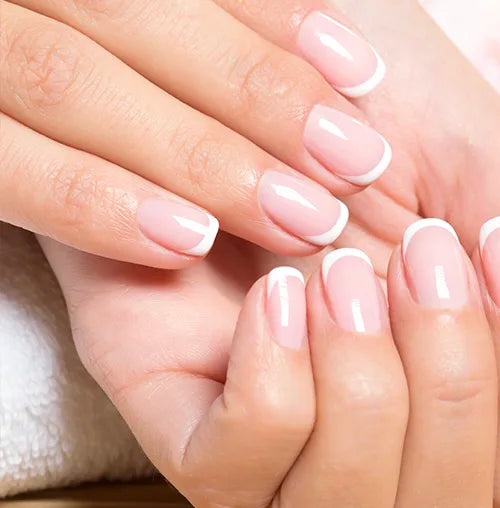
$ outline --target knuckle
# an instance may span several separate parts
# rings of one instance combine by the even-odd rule
[[[466,375],[439,380],[430,386],[430,393],[433,400],[444,409],[460,412],[469,410],[471,405],[474,405],[476,401],[491,394],[495,385],[495,380],[486,376],[481,377],[473,375]]]
[[[252,427],[259,429],[267,434],[285,434],[290,437],[294,436],[301,440],[312,431],[315,420],[315,405],[312,397],[283,397],[282,391],[274,391],[268,388],[256,389],[249,391],[244,389],[235,391],[233,386],[233,391],[224,393],[224,403],[227,410],[225,415],[235,425],[247,425],[251,422]]]
[[[229,161],[237,159],[230,144],[224,142],[222,138],[208,128],[203,128],[199,131],[192,128],[182,122],[174,131],[170,133],[167,150],[168,154],[168,159],[172,161],[173,167],[178,169],[184,173],[190,184],[193,194],[207,196],[211,189],[213,190],[214,184],[221,184],[230,185]]]
[[[77,85],[81,77],[83,57],[77,37],[69,27],[60,26],[48,22],[30,25],[26,27],[2,31],[2,67],[5,73],[7,86],[25,106],[40,108],[58,105],[66,100]]]
[[[408,405],[408,393],[407,386],[403,379],[398,379],[390,376],[382,375],[364,375],[360,374],[351,376],[350,378],[342,383],[341,392],[342,406],[348,408],[353,411],[370,413],[374,415],[393,414],[403,415],[406,414]]]
[[[125,13],[130,5],[130,4],[139,3],[139,0],[132,2],[128,0],[71,0],[76,9],[92,17],[100,17],[104,16],[107,18],[113,18],[122,17]]]
[[[274,49],[267,49],[260,52],[253,50],[247,54],[235,57],[227,72],[227,79],[235,93],[236,99],[240,110],[247,115],[258,114],[266,119],[270,115],[275,115],[277,107],[288,120],[302,120],[306,118],[312,104],[317,101],[318,91],[323,90],[324,84],[317,73],[305,62],[297,57],[283,53]],[[274,104],[273,109],[268,106]]]
[[[101,229],[99,218],[106,217],[111,221],[118,217],[127,217],[127,209],[126,196],[119,193],[115,187],[109,186],[102,176],[96,171],[84,164],[55,163],[50,165],[46,170],[44,176],[46,193],[42,196],[43,202],[39,203],[38,209],[43,210],[48,202],[52,205],[46,210],[46,222],[55,225],[56,230],[53,234],[75,237],[81,234],[82,230]],[[119,232],[119,228],[115,223],[114,230]]]

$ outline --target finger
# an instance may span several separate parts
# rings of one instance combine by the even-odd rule
[[[380,135],[364,124],[359,111],[333,90],[317,71],[303,59],[280,48],[235,19],[212,2],[204,0],[186,1],[142,0],[127,4],[112,2],[106,10],[96,9],[93,2],[40,2],[36,0],[16,0],[19,4],[32,8],[73,26],[91,37],[148,78],[183,101],[217,119],[254,142],[279,159],[320,182],[336,194],[351,193],[379,178],[390,163],[391,149]],[[317,41],[313,40],[311,51],[318,61],[332,61],[331,55],[323,55]],[[270,16],[258,1],[258,19]],[[349,59],[342,58],[340,63],[334,60],[335,68],[349,65]]]
[[[402,358],[410,391],[410,417],[404,450],[397,506],[407,508],[427,506],[458,507],[490,507],[492,498],[497,416],[497,387],[494,354],[488,325],[481,305],[476,278],[470,262],[450,225],[437,219],[426,219],[413,224],[405,234],[402,251],[395,251],[389,272],[389,299],[394,336]]]
[[[496,217],[488,221],[482,226],[481,230],[479,246],[479,254],[476,250],[474,261],[483,296],[484,307],[489,321],[496,353],[497,375],[499,374],[500,356],[500,218]],[[500,442],[497,437],[495,488],[494,498],[497,505],[500,500]]]
[[[205,255],[210,250],[218,230],[217,220],[205,211],[175,196],[146,180],[102,159],[60,144],[37,133],[0,113],[0,133],[1,147],[0,170],[0,219],[91,253],[124,261],[164,268],[176,269],[187,267]],[[164,213],[159,217],[151,213],[151,207],[161,208]]]
[[[223,229],[271,250],[291,255],[307,255],[335,240],[347,222],[347,209],[321,187],[285,166],[243,138],[214,120],[204,116],[160,90],[91,41],[65,25],[11,4],[4,4],[3,9],[4,44],[12,46],[5,54],[0,81],[4,85],[0,99],[0,106],[25,123],[65,143],[95,154],[120,165],[205,208],[220,220]],[[23,65],[15,67],[14,62],[23,59]]]
[[[315,66],[338,91],[348,97],[355,98],[366,95],[378,86],[385,76],[385,63],[375,50],[356,28],[335,8],[333,2],[326,0],[315,0],[306,2],[302,0],[281,0],[274,2],[268,2],[264,0],[257,0],[250,3],[231,0],[214,0],[220,5],[246,24],[287,50],[302,56]]]
[[[309,282],[307,293],[310,346],[316,390],[317,416],[315,427],[306,447],[282,487],[281,497],[284,506],[297,507],[312,506],[316,508],[337,506],[341,507],[392,508],[395,500],[408,411],[407,388],[401,363],[390,332],[385,297],[369,260],[364,253],[355,249],[340,249],[328,255],[323,261],[322,274],[316,273]]]
[[[100,326],[98,351],[114,351],[113,361],[102,361],[103,355],[91,353],[95,339],[92,335],[77,333],[77,344],[83,361],[125,418],[146,452],[163,474],[196,506],[221,506],[266,507],[270,504],[284,477],[308,439],[314,420],[314,389],[306,333],[305,289],[302,275],[294,269],[280,268],[258,282],[249,293],[243,306],[234,338],[226,379],[188,368],[185,363],[174,360],[169,353],[172,345],[166,344],[164,331],[169,325],[168,321],[150,328],[146,337],[141,319],[131,319],[125,336],[115,337],[115,320],[111,315],[109,325]],[[145,343],[159,352],[149,371],[142,371]],[[160,297],[151,302],[151,315],[157,319],[165,314],[163,307],[166,301]],[[83,329],[76,319],[75,328]]]

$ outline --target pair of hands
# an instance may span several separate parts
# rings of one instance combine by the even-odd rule
[[[325,169],[312,162],[301,138],[310,109],[320,101],[360,119],[366,119],[391,142],[395,160],[381,181],[361,194],[345,199],[353,217],[338,245],[360,246],[372,257],[377,273],[385,278],[387,259],[406,227],[420,216],[444,216],[456,227],[469,253],[475,245],[480,223],[500,212],[497,195],[499,160],[493,143],[500,119],[498,98],[413,2],[368,1],[361,7],[354,1],[318,2],[313,9],[328,12],[350,26],[359,26],[388,64],[388,76],[381,86],[365,98],[349,103],[331,89],[307,63],[289,54],[279,66],[272,58],[253,70],[251,56],[235,67],[236,82],[247,76],[243,95],[224,88],[228,75],[202,65],[205,57],[192,50],[203,46],[189,43],[189,23],[179,23],[178,32],[185,53],[168,58],[158,51],[158,39],[171,49],[160,28],[170,26],[158,15],[159,32],[152,29],[159,2],[147,2],[150,7],[127,12],[128,2],[80,2],[16,2],[86,31],[124,61],[178,97],[244,135],[245,140],[169,98],[135,73],[132,81],[120,74],[106,52],[106,75],[99,74],[101,49],[85,57],[88,40],[57,23],[27,11],[36,25],[14,40],[22,42],[9,55],[28,55],[28,61],[37,67],[16,83],[16,75],[6,78],[6,85],[16,87],[15,100],[2,102],[2,110],[26,125],[2,119],[2,139],[10,139],[12,167],[5,165],[6,173],[27,179],[11,180],[1,200],[3,218],[85,250],[160,267],[188,266],[197,260],[157,246],[139,230],[136,220],[139,203],[152,196],[166,198],[164,188],[149,186],[152,181],[210,210],[220,218],[224,229],[275,251],[289,255],[313,253],[317,249],[284,223],[276,224],[257,203],[257,182],[264,169],[293,166],[340,195],[357,189],[344,179],[347,169],[336,164]],[[168,430],[189,436],[226,378],[228,356],[242,299],[252,282],[275,265],[291,262],[229,236],[222,235],[211,257],[186,271],[171,273],[113,262],[75,252],[45,240],[44,246],[67,297],[79,350],[90,371],[113,398],[152,457],[157,457],[160,442],[166,443],[156,462],[167,475],[166,463],[179,443],[161,438]],[[293,51],[294,36],[311,3],[288,1],[271,4],[228,2],[223,7],[268,39]],[[143,406],[157,394],[178,400],[147,418]],[[203,76],[189,75],[190,85],[182,79],[175,62],[186,63],[191,73],[201,68]],[[138,42],[130,59],[122,51],[130,46],[130,32],[142,42],[153,41],[153,48]],[[299,262],[305,272],[311,272],[319,262],[314,258]],[[47,32],[36,31],[39,20],[52,25]],[[88,75],[77,65],[83,61],[94,65]],[[56,184],[32,189],[33,179]],[[29,130],[25,125],[67,145],[58,144]],[[4,127],[23,128],[9,138]],[[142,176],[140,190],[129,182],[138,182],[132,171]],[[193,495],[179,480],[172,478],[187,495]],[[205,133],[215,124],[218,135]],[[131,393],[135,391],[137,404],[130,404]],[[3,2],[3,18],[7,7],[21,9]],[[186,167],[191,180],[181,179]],[[187,380],[180,384],[173,371]],[[25,94],[22,82],[32,85]],[[149,92],[140,94],[140,82]],[[37,40],[29,38],[40,33],[45,35]],[[182,123],[167,124],[174,117]],[[193,12],[184,19],[194,22]],[[108,39],[99,39],[100,29]],[[197,100],[188,98],[202,92]]]

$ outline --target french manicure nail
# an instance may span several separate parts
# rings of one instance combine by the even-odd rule
[[[176,202],[163,200],[156,198],[150,198],[141,203],[137,213],[137,219],[139,228],[146,237],[162,247],[185,254],[193,256],[205,256],[210,250],[215,240],[219,227],[217,219],[206,212],[196,208]]]
[[[381,330],[388,322],[386,305],[378,287],[378,282],[370,260],[365,253],[356,249],[346,248],[333,251],[324,258],[322,265],[322,277],[327,296],[330,311],[333,318],[340,327],[346,330],[361,333],[375,333]]]
[[[500,307],[500,217],[496,217],[488,221],[482,226],[480,234],[480,242],[481,258],[486,281],[489,293],[495,304]]]
[[[322,105],[316,105],[309,115],[304,132],[304,144],[309,153],[327,169],[345,180],[358,185],[369,185],[379,178],[386,170],[392,159],[392,149],[386,140],[372,128],[345,114],[330,107]]]
[[[273,222],[288,232],[317,246],[325,246],[334,242],[342,232],[347,223],[349,214],[346,206],[316,184],[304,178],[295,177],[278,171],[270,170],[265,173],[260,181],[258,195],[262,209]]]
[[[272,333],[275,340],[278,344],[291,349],[300,349],[305,340],[306,332],[306,311],[305,284],[303,274],[294,268],[288,267],[280,267],[271,271],[267,278],[267,313]]]
[[[423,219],[412,224],[405,232],[402,249],[406,275],[410,291],[417,302],[425,306],[436,308],[458,308],[463,306],[469,301],[469,293],[464,251],[460,244],[456,233],[450,224],[440,219]]]
[[[321,72],[334,88],[344,95],[353,98],[362,96],[372,91],[384,78],[386,68],[383,61],[370,44],[354,32],[332,18],[316,10],[305,19],[300,29],[298,37],[298,46],[304,57]]]

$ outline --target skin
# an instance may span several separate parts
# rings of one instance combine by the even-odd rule
[[[170,336],[173,323],[188,324],[172,318],[178,310],[171,295],[186,272],[167,273],[99,260],[51,243],[44,244],[62,282],[82,360],[127,421],[143,448],[162,473],[196,506],[287,507],[405,507],[436,506],[453,508],[488,507],[492,506],[497,432],[497,373],[494,348],[474,269],[463,250],[469,282],[467,304],[457,309],[431,308],[419,304],[411,297],[399,246],[395,251],[388,271],[389,311],[379,332],[368,334],[340,329],[329,311],[319,269],[315,269],[306,286],[308,337],[299,349],[290,349],[275,342],[266,314],[266,281],[264,276],[250,290],[243,303],[226,359],[216,338],[208,337],[188,343],[188,335]],[[206,316],[200,326],[215,323],[213,316]],[[82,283],[81,270],[93,276]],[[487,316],[498,321],[498,311]],[[124,324],[117,335],[117,323]]]
[[[181,273],[169,273],[111,262],[67,250],[56,244],[44,241],[44,246],[65,292],[72,316],[76,340],[84,363],[124,414],[145,447],[157,464],[167,463],[171,454],[176,455],[176,441],[186,443],[186,436],[220,392],[226,377],[229,352],[242,300],[252,282],[271,267],[288,261],[228,236],[221,238],[209,259]],[[499,131],[499,99],[413,2],[366,1],[361,5],[345,0],[335,5],[355,21],[383,55],[392,70],[382,86],[357,104],[374,125],[389,139],[395,151],[394,163],[380,183],[359,195],[346,200],[354,218],[338,245],[360,246],[370,255],[381,277],[385,279],[387,260],[406,226],[420,216],[436,216],[448,219],[457,229],[469,253],[476,243],[479,224],[500,212],[496,197],[498,154],[493,142],[494,133]],[[163,409],[167,404],[173,414],[186,414],[185,425],[165,426]],[[192,393],[200,395],[204,407],[186,408],[184,401]],[[198,392],[197,382],[200,378],[210,380],[211,391],[208,396]],[[154,395],[161,398],[150,415],[143,406]],[[298,264],[308,273],[314,270],[318,260],[310,259]],[[192,383],[184,392],[178,389],[178,378],[183,376]],[[195,500],[198,494],[189,492],[178,480],[177,485]],[[118,339],[116,323],[125,323]],[[259,493],[259,501],[272,495]],[[171,470],[165,466],[163,471],[172,477]],[[465,326],[466,319],[455,321]],[[170,443],[158,448],[158,442]]]

